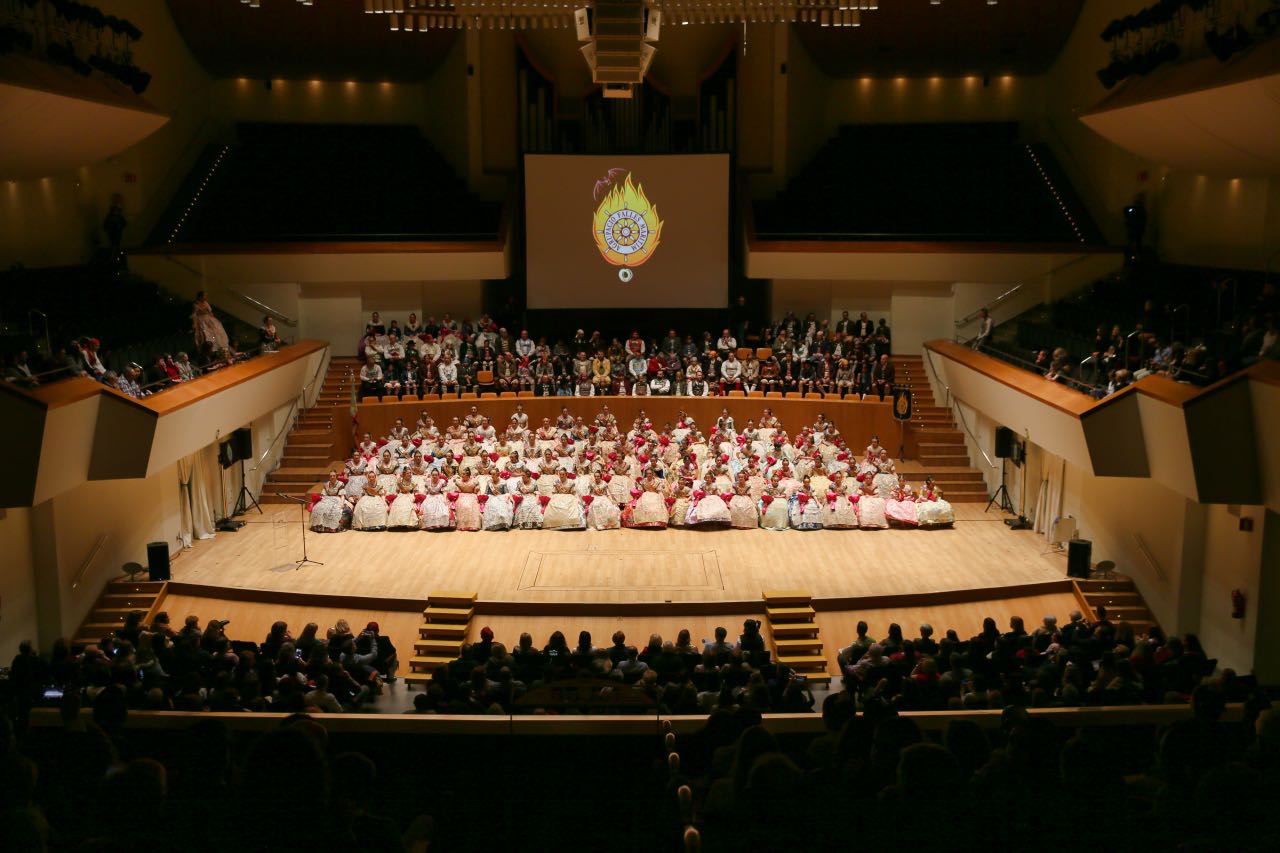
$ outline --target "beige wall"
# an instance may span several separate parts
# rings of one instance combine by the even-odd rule
[[[0,510],[0,552],[5,556],[0,569],[0,646],[6,657],[16,652],[18,644],[24,640],[39,641],[37,622],[34,565],[30,532],[30,509],[21,508]]]

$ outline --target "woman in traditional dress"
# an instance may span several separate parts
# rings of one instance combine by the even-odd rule
[[[628,527],[651,529],[662,529],[667,527],[669,515],[657,478],[650,473],[638,486],[640,494],[634,498],[623,515],[624,525]]]
[[[691,500],[691,490],[687,480],[678,477],[671,488],[671,494],[663,500],[668,510],[668,527],[685,527]]]
[[[730,514],[731,526],[736,529],[756,529],[759,525],[759,511],[755,501],[751,495],[746,472],[742,471],[739,475],[732,494],[728,503]]]
[[[201,349],[207,346],[213,354],[222,354],[230,348],[228,336],[223,326],[214,313],[204,291],[197,292],[193,308],[192,320],[194,337],[197,349]]]
[[[537,485],[532,479],[528,470],[524,469],[519,472],[519,479],[508,485],[515,507],[513,526],[517,526],[523,529],[537,529],[542,527],[543,523],[542,509],[538,499]]]
[[[434,470],[424,487],[425,496],[420,506],[421,528],[425,530],[436,530],[451,529],[453,525],[452,512],[446,495],[447,483],[442,476],[440,470]]]
[[[885,500],[878,495],[869,480],[863,483],[863,493],[860,497],[857,504],[860,529],[887,529],[889,525],[885,512]]]
[[[708,472],[704,479],[692,493],[693,500],[687,514],[686,523],[690,526],[727,526],[731,524],[731,516],[726,502],[720,495],[715,493],[715,486],[712,474]]]
[[[322,486],[319,497],[311,507],[311,529],[316,532],[339,532],[349,522],[350,506],[344,497],[345,485],[338,477],[336,470],[330,470],[327,482]]]
[[[926,480],[919,494],[917,508],[919,526],[923,528],[943,527],[952,525],[955,520],[955,515],[952,505],[945,500],[931,477]]]
[[[621,525],[621,515],[618,507],[610,497],[603,482],[596,482],[592,487],[590,494],[582,496],[582,500],[587,509],[587,522],[591,529],[598,530],[618,529]]]
[[[585,529],[586,520],[582,502],[574,488],[573,475],[564,471],[560,471],[554,482],[543,512],[543,529],[574,530]],[[550,474],[544,474],[543,478],[550,478]]]
[[[411,472],[406,467],[397,479],[394,497],[390,505],[387,521],[387,529],[418,529],[419,523],[417,495]]]
[[[602,479],[605,483],[610,497],[619,508],[628,505],[631,499],[630,492],[633,487],[633,479],[625,473],[626,469],[621,459],[613,461],[613,466],[611,470],[602,475]],[[616,455],[611,453],[610,457]]]
[[[482,529],[486,531],[506,531],[513,525],[514,506],[511,494],[507,493],[505,486],[506,481],[500,477],[491,482],[485,490],[478,495],[477,499],[481,506]]]
[[[918,523],[917,505],[911,487],[906,483],[904,475],[898,474],[898,483],[892,495],[886,502],[885,515],[892,525],[903,527],[916,527]]]
[[[783,490],[775,484],[769,484],[760,498],[761,527],[770,530],[785,530],[789,528],[789,512],[788,501]]]
[[[397,493],[398,478],[397,474],[398,468],[389,450],[384,449],[376,466],[378,484],[384,494],[389,495]]]
[[[352,529],[371,531],[385,529],[388,521],[388,507],[384,492],[380,487],[376,473],[371,470],[366,473],[361,496],[355,505],[352,516]]]
[[[859,525],[857,510],[857,498],[852,498],[847,494],[842,475],[838,473],[832,476],[830,486],[826,496],[826,502],[823,523],[824,529],[856,529]]]
[[[876,473],[872,479],[873,487],[879,497],[886,500],[890,499],[898,486],[899,480],[893,460],[889,456],[888,451],[882,448],[874,461]]]
[[[789,500],[788,512],[790,526],[797,530],[814,530],[821,529],[823,511],[822,502],[814,497],[807,485],[792,494]]]
[[[470,469],[464,468],[456,485],[456,497],[453,501],[453,512],[455,529],[469,531],[480,530],[482,523],[481,508],[477,497],[481,491],[480,484],[473,478]]]

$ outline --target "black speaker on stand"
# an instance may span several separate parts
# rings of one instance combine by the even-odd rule
[[[1077,579],[1088,579],[1090,575],[1092,546],[1091,540],[1077,538],[1068,541],[1068,558],[1067,573],[1069,577]]]
[[[997,457],[1001,459],[1001,483],[989,502],[984,512],[989,511],[994,505],[1004,512],[1013,513],[1014,508],[1005,483],[1006,470],[1005,460],[1013,455],[1015,443],[1013,431],[1006,427],[998,427],[995,433],[995,452]]]
[[[167,581],[171,579],[170,564],[170,557],[167,543],[162,541],[147,543],[148,580],[153,582],[158,581]]]

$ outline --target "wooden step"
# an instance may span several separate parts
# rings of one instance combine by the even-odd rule
[[[413,671],[430,673],[440,666],[446,666],[457,658],[437,655],[414,655],[410,660],[410,666]]]
[[[331,434],[327,431],[307,430],[294,430],[289,435],[290,441],[294,441],[300,443],[308,443],[319,444],[323,443],[327,446],[327,440],[331,438]]]
[[[811,684],[829,684],[832,678],[828,672],[822,672],[812,671],[799,674],[804,676],[807,681]]]
[[[432,681],[433,673],[428,671],[416,671],[412,672],[404,673],[400,676],[407,685],[427,685]]]
[[[122,623],[129,614],[135,612],[146,612],[150,607],[103,607],[95,606],[90,613],[90,620],[94,622],[108,622],[118,620]]]
[[[773,607],[780,607],[808,605],[812,597],[809,593],[803,590],[793,590],[779,589],[777,590],[764,590],[761,595],[767,605]]]
[[[422,612],[426,622],[441,623],[465,623],[470,621],[474,614],[474,608],[455,608],[430,606]]]
[[[328,474],[328,467],[311,467],[280,467],[272,472],[269,478],[274,483],[303,483],[307,484],[314,483],[327,478]]]
[[[464,591],[446,591],[432,591],[427,594],[428,608],[442,607],[447,608],[469,608],[473,607],[477,597],[477,593]]]
[[[1150,622],[1153,616],[1144,604],[1137,606],[1122,606],[1118,607],[1106,606],[1107,619],[1114,623],[1125,621],[1130,622],[1145,621]],[[1098,608],[1094,607],[1095,613]]]
[[[434,622],[421,625],[419,629],[421,637],[425,639],[444,639],[461,641],[465,640],[469,629],[467,623],[455,623]]]
[[[113,635],[116,630],[122,626],[123,620],[116,622],[89,622],[82,625],[78,633],[83,636],[93,637],[97,640]]]
[[[461,654],[463,645],[461,641],[453,641],[434,639],[420,639],[414,642],[415,653],[421,656],[436,657],[446,657],[450,660],[456,659]]]
[[[263,505],[270,505],[293,504],[297,500],[289,500],[268,492],[264,489],[263,493],[258,498],[259,503]],[[280,489],[279,492],[289,497],[296,499],[306,500],[308,492],[302,491],[291,491]]]
[[[818,631],[818,627],[815,623],[799,622],[797,623],[782,623],[770,625],[770,632],[775,640],[783,638],[803,638],[815,636]]]
[[[802,607],[766,607],[766,615],[771,623],[782,623],[813,622],[816,613],[811,606],[806,605]]]
[[[108,582],[103,595],[157,595],[163,590],[164,582],[160,581],[138,581],[119,580]]]
[[[803,652],[821,652],[823,645],[817,637],[780,639],[775,637],[775,646],[780,657]]]
[[[776,657],[779,662],[801,673],[816,672],[826,672],[827,662],[825,656],[819,653],[811,654],[798,653],[792,654],[780,654]]]
[[[1074,581],[1083,593],[1114,592],[1131,592],[1135,590],[1132,580],[1119,575],[1115,580],[1093,579]]]
[[[1145,606],[1145,602],[1140,594],[1135,591],[1120,592],[1105,591],[1101,592],[1084,592],[1084,597],[1091,607],[1106,606],[1109,610],[1114,608]]]
[[[126,611],[136,609],[149,610],[156,600],[157,593],[144,593],[138,594],[120,593],[118,594],[104,594],[98,598],[98,604],[109,608],[120,608]]]

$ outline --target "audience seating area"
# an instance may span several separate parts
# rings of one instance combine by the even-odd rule
[[[754,203],[756,235],[763,239],[915,240],[1101,244],[1101,236],[1046,146],[1021,142],[1017,125],[1008,123],[843,126],[774,200]]]
[[[493,240],[498,233],[500,205],[479,201],[415,127],[269,124],[243,123],[238,126],[238,140],[234,145],[213,147],[204,153],[152,233],[151,244],[379,240]]]
[[[987,353],[1038,372],[1084,393],[1101,398],[1152,372],[1198,386],[1206,386],[1260,360],[1280,358],[1277,322],[1280,305],[1275,286],[1256,274],[1163,264],[1142,258],[1112,277],[1100,281],[1079,295],[1027,313],[997,329],[981,348]]]

